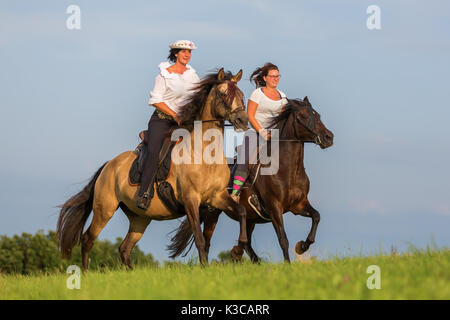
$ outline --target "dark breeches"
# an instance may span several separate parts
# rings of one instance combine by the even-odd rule
[[[248,136],[244,136],[243,143],[240,147],[239,145],[238,154],[238,164],[235,172],[235,176],[239,176],[243,178],[244,178],[245,181],[248,175],[248,167],[250,158],[250,154],[252,153],[250,149],[249,137]]]
[[[175,122],[169,119],[161,119],[158,115],[156,109],[149,121],[148,126],[147,139],[148,143],[147,148],[148,148],[148,152],[143,171],[141,179],[141,183],[139,191],[139,196],[142,196],[148,189],[152,198],[153,195],[153,186],[154,178],[156,174],[157,167],[159,159],[159,155],[162,145],[167,134],[169,130],[174,124]],[[151,188],[149,191],[149,186]]]
[[[257,142],[258,136],[256,132],[249,132],[244,136],[243,143],[238,150],[238,164],[234,176],[234,180],[233,193],[240,193],[241,187],[248,177],[248,170],[249,164],[256,164],[258,155],[257,150]],[[250,135],[253,135],[253,139],[250,138]]]

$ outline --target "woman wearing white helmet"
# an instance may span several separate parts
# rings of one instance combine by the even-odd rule
[[[148,142],[148,153],[141,179],[141,183],[137,197],[137,206],[142,209],[147,209],[150,205],[154,192],[154,180],[156,173],[159,155],[165,136],[171,127],[176,123],[180,124],[180,120],[178,116],[180,109],[188,100],[193,89],[200,81],[196,72],[188,63],[191,58],[191,51],[197,48],[192,41],[184,40],[179,40],[170,45],[170,52],[168,58],[169,62],[163,62],[159,64],[160,73],[156,76],[154,87],[150,94],[149,105],[156,108],[148,124],[147,138]]]

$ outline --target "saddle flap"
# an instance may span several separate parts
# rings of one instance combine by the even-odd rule
[[[141,133],[139,135],[143,141],[136,147],[135,152],[137,153],[137,157],[132,164],[129,173],[129,177],[131,185],[136,185],[140,184],[142,174],[148,154],[148,147],[145,143],[147,135],[147,130],[139,132]],[[157,171],[156,176],[157,181],[164,181],[167,177],[169,175],[171,163],[171,151],[176,143],[177,142],[171,141],[170,137],[167,137],[164,141],[159,154],[158,167]]]

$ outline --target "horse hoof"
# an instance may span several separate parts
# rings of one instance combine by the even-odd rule
[[[237,246],[234,246],[231,251],[231,256],[232,260],[236,261],[240,261],[242,259],[242,255],[243,255],[244,251],[241,247]]]
[[[306,242],[302,241],[298,241],[295,247],[295,252],[299,255],[301,255],[309,249],[309,245]]]
[[[256,264],[260,264],[261,263],[261,259],[258,257],[256,258],[254,258],[250,261],[252,261],[252,263]]]

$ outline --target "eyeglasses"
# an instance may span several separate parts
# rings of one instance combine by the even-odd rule
[[[277,78],[281,78],[281,75],[271,76],[273,75],[268,75],[267,77],[271,78],[275,78],[273,79]]]

